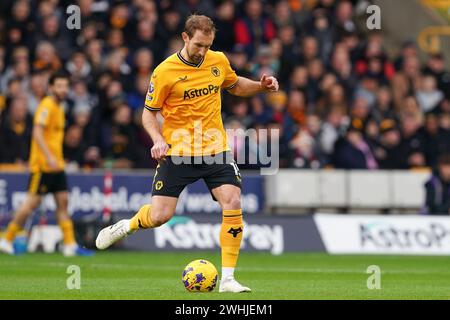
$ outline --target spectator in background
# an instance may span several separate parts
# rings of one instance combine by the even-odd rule
[[[87,59],[92,69],[93,76],[97,76],[101,71],[104,63],[103,50],[103,43],[101,40],[95,39],[96,40],[91,40],[87,45],[85,49],[85,54],[86,52]]]
[[[107,35],[105,48],[107,53],[110,53],[116,51],[120,52],[123,57],[125,57],[129,52],[129,50],[127,46],[126,48],[124,37],[123,30],[119,29],[110,29]]]
[[[336,168],[347,169],[369,169],[371,170],[378,169],[378,164],[372,152],[371,147],[364,138],[363,133],[364,128],[362,120],[355,118],[351,122],[345,135],[337,140],[334,149],[334,156],[333,163]]]
[[[311,36],[306,36],[301,43],[301,48],[302,48],[300,56],[300,64],[306,65],[314,59],[318,57],[319,55],[319,48],[318,41],[315,37]]]
[[[324,76],[324,72],[325,70],[324,65],[320,59],[313,59],[309,64],[307,69],[308,71],[308,80],[307,91],[306,91],[308,99],[314,100],[315,102],[314,97],[316,96],[320,89],[320,83]]]
[[[417,46],[415,42],[411,40],[408,40],[403,42],[401,50],[400,55],[395,59],[394,66],[397,71],[401,71],[404,67],[404,61],[412,57],[415,58],[419,57],[418,56],[417,50]]]
[[[258,0],[249,0],[244,2],[245,8],[245,14],[237,20],[234,26],[234,30],[236,42],[238,44],[244,45],[247,53],[250,58],[252,58],[258,48],[262,44],[268,44],[276,35],[276,30],[273,22],[270,17],[265,15],[262,1]]]
[[[278,30],[285,26],[292,26],[294,29],[294,34],[302,32],[301,27],[302,23],[302,19],[299,15],[299,12],[295,12],[295,11],[291,9],[291,1],[281,0],[281,1],[275,1],[274,23]]]
[[[30,70],[28,61],[24,59],[19,59],[14,62],[12,67],[6,69],[3,76],[1,77],[0,90],[4,92],[6,91],[9,84],[12,79],[19,82],[20,88],[25,92],[28,87],[29,83],[29,76]]]
[[[351,109],[351,117],[354,118],[360,119],[363,123],[364,124],[366,123],[368,119],[370,114],[370,110],[369,103],[365,97],[361,96],[358,97],[357,96],[353,102]]]
[[[5,47],[7,52],[6,57],[6,63],[9,64],[14,60],[10,57],[14,51],[14,49],[20,46],[26,46],[29,50],[32,46],[32,38],[31,34],[35,28],[35,25],[31,16],[31,10],[29,1],[25,0],[19,0],[15,1],[11,9],[11,13],[10,18],[6,20],[6,36]]]
[[[113,3],[109,13],[108,23],[109,29],[120,30],[122,35],[125,34],[132,34],[133,30],[133,18],[131,14],[130,7],[128,3],[119,1]]]
[[[353,4],[349,1],[339,1],[336,8],[336,24],[338,36],[341,37],[345,32],[350,33],[356,31],[356,26],[352,18],[353,16]]]
[[[292,71],[291,75],[290,80],[287,85],[288,89],[291,90],[301,90],[305,92],[307,91],[308,79],[308,71],[306,67],[302,65],[297,65]]]
[[[312,13],[312,20],[309,29],[308,34],[317,40],[318,44],[318,55],[322,61],[326,61],[329,57],[332,51],[332,46],[334,42],[334,36],[332,26],[330,21],[330,17],[325,10],[318,8],[320,9],[315,9]]]
[[[299,90],[291,90],[288,96],[287,111],[298,126],[306,125],[306,116],[307,106],[306,97],[304,92]]]
[[[378,89],[376,95],[376,100],[374,106],[371,110],[370,114],[371,118],[375,120],[379,124],[385,119],[394,119],[395,115],[393,106],[392,101],[392,95],[391,91],[389,87],[383,86]]]
[[[425,119],[423,127],[419,130],[419,134],[422,141],[424,153],[426,164],[429,167],[435,167],[437,164],[437,160],[439,156],[445,153],[450,153],[450,139],[449,132],[445,130],[440,126],[439,121],[440,112],[437,107],[431,111],[425,114]]]
[[[319,144],[321,152],[323,155],[325,163],[330,164],[332,163],[332,156],[334,152],[334,147],[336,142],[340,136],[344,135],[346,130],[348,126],[349,119],[346,115],[345,110],[339,107],[333,107],[328,113],[322,125],[319,137]]]
[[[26,161],[28,160],[31,137],[32,120],[27,111],[27,101],[25,97],[19,97],[13,99],[4,120],[1,122],[0,131],[0,143],[2,151],[0,162],[7,163],[15,163],[26,167]]]
[[[148,88],[149,75],[140,75],[135,78],[135,81],[134,90],[127,95],[127,102],[131,109],[132,109],[133,113],[142,111],[143,102],[144,103]]]
[[[427,181],[425,185],[426,195],[425,205],[423,213],[427,214],[436,215],[450,215],[450,154],[445,154],[439,157],[437,168],[434,170],[430,180]]]
[[[441,53],[437,53],[429,56],[427,63],[423,71],[424,74],[433,76],[436,80],[438,89],[444,93],[445,95],[450,96],[450,74],[449,70],[446,70],[445,65],[445,57]]]
[[[146,48],[140,48],[135,52],[134,57],[134,68],[132,73],[133,77],[145,76],[149,78],[152,72],[154,63],[154,57],[152,51]]]
[[[421,120],[419,119],[417,114],[408,113],[401,117],[400,121],[400,125],[401,133],[402,137],[401,142],[399,147],[403,156],[404,161],[400,169],[407,169],[416,167],[424,167],[426,163],[425,162],[425,158],[422,141],[419,134],[419,129],[421,126]]]
[[[162,18],[157,25],[157,31],[163,42],[168,43],[170,39],[177,38],[181,33],[183,29],[182,18],[176,7],[172,6],[167,7],[162,13]]]
[[[131,40],[132,42],[133,50],[135,51],[142,48],[146,48],[150,50],[152,54],[152,61],[154,57],[156,65],[163,60],[164,47],[160,40],[156,38],[156,31],[154,23],[148,20],[140,20],[137,25],[137,32],[136,36]]]
[[[401,139],[401,135],[395,120],[393,119],[384,119],[379,126],[380,138],[378,146],[375,147],[374,153],[377,160],[380,165],[380,169],[396,169],[400,168],[404,166],[404,156],[400,147]]]
[[[308,168],[317,169],[321,167],[321,162],[323,158],[320,152],[319,139],[318,137],[321,125],[319,116],[314,115],[307,116],[307,125],[300,129],[294,137],[289,143],[289,147],[293,150],[291,166],[299,168]]]
[[[43,18],[42,25],[40,31],[36,36],[34,40],[37,42],[50,42],[58,53],[59,58],[64,61],[70,58],[72,50],[72,39],[70,33],[65,31],[69,30],[62,26],[57,15],[52,13],[53,14],[48,15]]]
[[[346,114],[349,110],[347,100],[343,86],[339,84],[330,84],[330,86],[321,87],[324,89],[322,98],[318,102],[315,111],[318,115],[324,118],[327,113],[334,108],[338,108],[342,109]]]
[[[98,30],[95,22],[93,21],[89,21],[83,24],[82,23],[83,27],[80,31],[79,35],[76,37],[75,42],[77,46],[77,47],[82,48],[86,47],[90,42],[98,38],[99,36],[99,30]]]
[[[23,88],[22,88],[20,79],[16,78],[11,78],[8,82],[5,99],[5,104],[6,106],[10,105],[13,99],[19,97],[24,93]]]
[[[255,96],[250,99],[251,111],[252,116],[254,120],[254,124],[252,127],[256,125],[262,125],[267,123],[271,120],[272,113],[271,109],[267,106],[261,96]]]
[[[71,90],[69,91],[68,98],[72,100],[74,109],[80,108],[86,108],[89,113],[96,107],[98,102],[97,97],[89,93],[86,82],[79,79],[73,81]]]
[[[81,166],[84,161],[83,156],[86,148],[83,142],[83,133],[82,128],[76,125],[71,125],[66,131],[64,138],[63,151],[65,163],[68,165],[68,169],[77,169]]]
[[[72,115],[73,119],[72,119],[71,123],[79,127],[82,131],[82,138],[87,147],[94,146],[98,146],[100,142],[100,130],[98,130],[99,126],[98,122],[97,107],[92,108],[91,106],[84,104],[77,104],[73,109]]]
[[[430,111],[436,107],[440,103],[444,96],[442,92],[437,89],[437,85],[436,80],[432,75],[428,75],[421,78],[419,91],[418,89],[416,93],[416,98],[421,109],[423,113]]]
[[[235,3],[231,0],[226,0],[219,3],[215,11],[215,23],[217,30],[213,46],[214,46],[214,50],[226,52],[230,52],[233,47],[235,43],[234,38],[234,34],[229,30],[233,30],[235,21]]]
[[[288,80],[290,75],[292,71],[299,62],[298,51],[296,44],[297,40],[295,36],[295,30],[293,26],[289,24],[286,24],[279,29],[279,37],[271,40],[270,43],[272,47],[277,41],[280,50],[278,57],[280,64],[278,76],[284,80]],[[285,83],[282,84],[286,85]]]
[[[181,14],[182,18],[184,19],[191,14],[195,12],[195,13],[212,17],[214,14],[214,7],[212,2],[207,0],[183,0],[185,1],[180,1],[177,7],[177,9]]]
[[[136,143],[136,131],[132,122],[132,115],[131,110],[127,104],[121,103],[114,113],[111,124],[104,126],[103,131],[102,143],[104,158],[113,161],[113,168],[126,168],[141,167],[142,156],[141,149]]]
[[[260,79],[263,74],[270,75],[276,75],[279,69],[280,61],[273,56],[272,51],[270,46],[266,45],[262,45],[257,49],[257,53],[255,59],[256,62],[251,65],[251,69],[252,77]]]
[[[45,41],[41,41],[36,45],[35,59],[33,62],[33,69],[37,71],[45,71],[51,73],[56,71],[60,69],[62,65],[61,60],[55,48],[51,42]]]
[[[76,51],[71,55],[71,59],[66,63],[65,67],[67,71],[68,71],[70,75],[72,80],[82,80],[85,82],[90,82],[92,77],[91,72],[92,70],[90,65],[84,52],[80,51]]]
[[[417,57],[413,56],[409,56],[403,60],[403,65],[401,70],[395,74],[392,79],[392,83],[394,103],[397,112],[403,111],[402,106],[406,97],[412,92],[414,92],[414,84],[416,84],[419,79],[421,75],[419,61]]]
[[[284,91],[280,90],[276,92],[271,92],[266,95],[267,103],[271,110],[271,121],[280,125],[282,129],[283,134],[280,135],[281,141],[287,148],[287,142],[290,141],[295,133],[295,123],[290,114],[286,112],[288,99],[287,95]]]
[[[37,72],[31,75],[30,83],[30,87],[27,94],[28,112],[32,115],[34,115],[38,105],[44,97],[46,93],[47,87],[47,77],[42,73]]]
[[[241,127],[245,129],[249,127],[252,122],[252,117],[249,116],[249,109],[248,100],[244,98],[238,97],[233,97],[231,104],[231,116],[225,120],[226,122],[231,121],[237,121],[240,123]]]

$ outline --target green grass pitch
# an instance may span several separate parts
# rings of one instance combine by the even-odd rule
[[[277,256],[266,254],[241,253],[239,264],[236,274],[237,279],[254,290],[250,294],[220,294],[217,287],[212,293],[190,293],[185,290],[181,281],[181,274],[185,265],[192,260],[201,258],[209,260],[220,267],[220,257],[218,253],[193,252],[189,253],[161,253],[108,251],[97,253],[92,257],[66,258],[59,254],[45,254],[41,253],[16,256],[0,255],[0,299],[178,299],[182,300],[195,299],[203,300],[242,299],[249,300],[266,299],[270,300],[287,299],[291,300],[306,299],[450,299],[450,257],[428,256],[364,256],[358,255],[334,256],[321,253],[290,253]],[[70,290],[65,286],[68,276],[67,269],[69,265],[79,265],[81,272],[81,290]],[[378,265],[381,269],[381,289],[367,289],[367,280],[370,275],[365,272],[370,265]]]

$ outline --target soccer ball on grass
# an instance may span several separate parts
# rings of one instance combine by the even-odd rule
[[[203,259],[199,259],[191,262],[184,268],[182,275],[182,281],[186,289],[191,292],[208,292],[213,291],[217,283],[218,273],[216,267],[212,263],[208,261]]]

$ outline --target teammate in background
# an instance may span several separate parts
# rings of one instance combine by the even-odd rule
[[[151,77],[142,117],[142,123],[154,143],[150,155],[159,162],[153,180],[151,205],[144,205],[133,218],[122,220],[111,226],[101,230],[96,240],[97,249],[105,249],[118,240],[140,229],[155,228],[169,221],[174,214],[179,196],[185,186],[203,177],[214,200],[218,201],[223,211],[223,217],[220,235],[222,258],[222,273],[219,292],[250,292],[249,288],[241,285],[234,278],[234,270],[237,263],[243,232],[243,224],[241,204],[241,179],[239,170],[231,155],[221,117],[221,89],[227,90],[232,94],[239,96],[251,96],[258,93],[278,90],[278,82],[274,77],[263,75],[260,81],[255,81],[242,77],[238,77],[231,67],[224,53],[209,50],[215,37],[215,25],[209,17],[201,15],[191,15],[187,20],[182,35],[184,46],[182,50],[170,56],[155,69]],[[161,112],[164,122],[161,129],[157,120],[157,112]],[[209,162],[211,158],[216,159],[214,163]],[[183,162],[179,159],[188,160]]]
[[[64,256],[87,255],[89,251],[81,248],[77,245],[74,235],[73,223],[68,213],[68,194],[66,176],[64,171],[63,144],[65,121],[65,115],[62,103],[66,98],[69,90],[69,76],[63,73],[55,73],[49,80],[50,95],[43,98],[35,112],[29,163],[30,176],[27,197],[21,206],[15,213],[7,228],[4,238],[0,239],[0,251],[9,254],[14,254],[13,241],[16,235],[23,227],[26,221],[40,204],[44,194],[53,193],[56,205],[56,216],[63,235],[63,245],[62,252]]]

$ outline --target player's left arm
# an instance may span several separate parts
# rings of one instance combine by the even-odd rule
[[[237,96],[246,97],[252,96],[259,93],[264,92],[278,91],[279,87],[278,82],[276,78],[272,76],[268,76],[264,74],[259,81],[254,81],[250,79],[243,77],[239,76],[236,84],[230,89],[227,90],[232,94]]]

